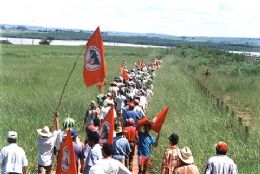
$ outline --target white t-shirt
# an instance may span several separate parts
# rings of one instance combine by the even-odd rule
[[[123,106],[124,108],[126,97],[123,95],[119,95],[115,98],[116,106],[116,110],[121,112],[122,108]]]
[[[54,146],[55,146],[59,149],[62,138],[62,135],[61,130],[55,130],[52,136],[48,138],[44,138],[42,137],[38,138],[37,142],[38,148],[38,164],[42,166],[49,166],[52,164],[54,157]]]
[[[95,165],[91,167],[89,174],[131,174],[131,173],[122,163],[117,160],[114,159],[110,157],[109,158],[98,160]]]
[[[28,161],[25,154],[25,151],[15,143],[12,143],[4,147],[3,148],[0,152],[0,165],[1,171],[0,169],[1,174],[5,174],[13,172],[16,173],[22,173],[22,168],[28,166]]]

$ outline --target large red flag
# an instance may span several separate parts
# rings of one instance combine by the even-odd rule
[[[153,130],[158,133],[159,133],[161,129],[167,115],[169,107],[164,107],[166,108],[162,108],[164,109],[158,114],[157,115],[153,120],[154,124],[152,126],[152,130]]]
[[[76,174],[77,172],[76,166],[76,162],[74,150],[72,141],[71,137],[71,133],[70,130],[69,130],[65,139],[61,146],[61,148],[59,151],[58,156],[58,160],[57,165],[56,174]]]
[[[97,27],[97,28],[91,37],[90,37],[86,46],[86,50],[85,54],[84,59],[83,76],[86,87],[88,87],[94,84],[103,82],[105,80],[106,76],[106,67],[104,53],[104,47],[99,27]]]
[[[114,108],[112,105],[109,111],[105,117],[100,127],[99,136],[100,136],[99,143],[102,144],[106,143],[111,144],[113,144],[113,139],[114,123],[114,117],[115,111],[114,113]]]

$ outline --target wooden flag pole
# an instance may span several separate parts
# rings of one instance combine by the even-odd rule
[[[76,59],[70,72],[64,86],[60,97],[59,100],[56,110],[56,112],[59,112],[60,107],[64,93],[67,86],[70,78],[76,66],[78,58],[83,55],[82,54],[82,53],[85,48],[85,45],[83,50],[82,48],[80,55],[79,53],[79,55]]]

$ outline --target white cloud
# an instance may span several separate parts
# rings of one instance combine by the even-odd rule
[[[87,0],[4,0],[1,4],[0,17],[0,23],[15,24],[24,24],[51,27],[74,28],[94,30],[98,24],[102,30],[106,30],[151,33],[160,33],[176,35],[213,36],[225,36],[248,37],[260,37],[260,12],[258,8],[260,4],[257,0],[249,0],[245,1],[239,0],[181,0],[133,0],[129,1],[117,0],[104,1],[98,0],[93,1]]]

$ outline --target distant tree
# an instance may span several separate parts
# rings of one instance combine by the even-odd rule
[[[6,40],[0,40],[0,44],[12,44],[10,41]]]
[[[41,39],[42,40],[38,43],[41,45],[50,45],[50,43],[56,38],[49,36],[45,37],[47,38]]]
[[[6,30],[6,27],[5,26],[1,26],[1,30]]]
[[[16,30],[19,30],[24,31],[28,29],[24,26],[18,26],[17,25]]]

